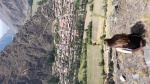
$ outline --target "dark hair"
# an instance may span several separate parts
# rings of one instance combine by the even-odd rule
[[[111,39],[105,39],[104,42],[107,46],[112,47],[120,47],[129,43],[130,40],[128,39],[128,35],[124,34],[118,34],[114,35]]]

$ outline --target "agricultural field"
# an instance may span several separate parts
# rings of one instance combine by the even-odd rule
[[[101,47],[97,45],[96,46],[90,45],[88,45],[87,48],[87,84],[102,84],[103,82],[103,73],[104,75],[103,71],[103,67],[100,66],[100,64],[102,61],[102,53],[99,51],[101,51]]]
[[[103,52],[103,38],[100,37],[102,37],[104,33],[105,21],[106,14],[105,7],[104,9],[105,4],[103,0],[99,1],[100,0],[90,0],[86,6],[86,12],[87,10],[85,21],[84,29],[83,40],[83,45],[84,43],[86,47],[82,47],[82,54],[80,60],[80,66],[78,74],[78,79],[81,83],[86,84],[102,84],[104,81],[104,74],[105,76],[104,66]],[[98,3],[102,2],[101,3],[101,4]],[[86,82],[85,80],[86,78]]]
[[[101,40],[100,38],[103,34],[104,22],[105,19],[104,6],[105,5],[104,0],[94,0],[93,3],[92,19],[92,26],[93,24],[92,29],[92,43],[100,44]]]

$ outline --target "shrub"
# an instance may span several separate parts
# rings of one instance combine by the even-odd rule
[[[59,34],[57,32],[55,35],[55,42],[58,43],[60,42],[60,38],[61,39]]]
[[[36,3],[39,5],[41,5],[47,2],[47,0],[43,0]]]
[[[92,3],[90,6],[90,11],[94,11],[93,10],[94,5]]]
[[[47,61],[51,66],[52,64],[55,60],[55,55],[56,57],[57,53],[55,46],[52,50],[47,53]]]

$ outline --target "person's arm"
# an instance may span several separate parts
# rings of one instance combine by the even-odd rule
[[[132,50],[127,50],[124,48],[116,48],[117,51],[125,53],[132,53]]]
[[[124,48],[116,48],[117,51],[125,53],[132,53],[137,51],[141,49],[142,47],[142,40],[140,43],[140,47],[132,50],[128,50]]]

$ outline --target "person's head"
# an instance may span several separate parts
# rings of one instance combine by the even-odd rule
[[[105,39],[104,42],[107,46],[112,47],[121,47],[128,44],[130,40],[128,39],[128,35],[124,34],[118,34],[114,35],[111,39]]]

